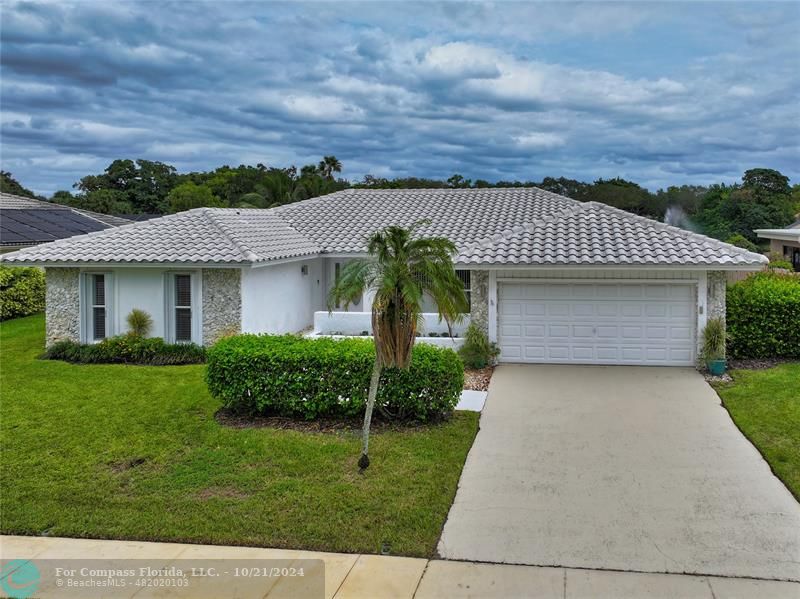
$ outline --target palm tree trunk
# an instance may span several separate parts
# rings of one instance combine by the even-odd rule
[[[376,358],[372,374],[365,413],[363,429],[362,453],[358,463],[360,469],[365,470],[370,464],[368,453],[370,425],[378,388],[382,368],[380,359],[376,355]]]

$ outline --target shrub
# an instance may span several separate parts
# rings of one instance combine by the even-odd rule
[[[707,361],[724,359],[726,355],[726,328],[725,321],[720,318],[710,318],[703,331],[703,340],[702,357]]]
[[[493,363],[499,354],[499,349],[496,344],[490,342],[487,335],[474,323],[470,323],[465,334],[465,342],[458,352],[466,368],[482,368]]]
[[[786,260],[775,260],[769,262],[768,269],[782,269],[790,271],[793,271],[793,267],[792,263]]]
[[[759,247],[741,234],[739,233],[735,233],[729,237],[725,242],[753,252],[760,252]]]
[[[309,419],[320,417],[354,417],[363,415],[375,356],[374,343],[369,339],[354,338],[339,340],[327,339],[310,339],[294,336],[241,335],[220,341],[208,350],[206,379],[211,393],[227,407],[239,412]],[[382,374],[375,407],[384,418],[426,421],[443,417],[450,413],[458,402],[463,385],[463,367],[454,351],[423,344],[414,346],[411,369],[407,370],[385,369]]]
[[[135,308],[126,316],[126,321],[128,325],[130,334],[137,337],[147,337],[152,329],[153,321],[151,316],[146,311]]]
[[[729,286],[727,294],[727,325],[729,338],[728,355],[734,358],[758,358],[775,357],[796,358],[800,357],[800,278],[768,272],[753,274],[746,279]]]
[[[29,315],[43,311],[45,307],[45,278],[44,273],[41,269],[30,267],[12,267],[0,266],[0,320],[6,320]]]
[[[129,335],[108,338],[96,344],[82,344],[67,340],[56,342],[47,349],[44,355],[46,359],[62,360],[75,363],[91,364],[102,363],[121,363],[145,365],[172,365],[201,363],[205,361],[205,349],[195,344],[166,344],[162,338],[143,338]]]

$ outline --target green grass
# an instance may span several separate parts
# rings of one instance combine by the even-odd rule
[[[737,426],[761,452],[776,474],[800,501],[800,363],[795,362],[764,370],[738,370],[731,372],[734,382],[714,386]]]
[[[372,465],[363,476],[356,469],[360,438],[354,433],[307,433],[269,429],[233,429],[220,426],[213,417],[220,404],[209,395],[203,380],[204,366],[147,367],[116,365],[77,365],[37,359],[43,349],[43,317],[33,316],[0,324],[0,398],[2,402],[0,472],[2,495],[1,532],[17,534],[232,544],[350,552],[380,552],[382,542],[389,542],[394,555],[431,556],[454,496],[464,461],[477,430],[477,413],[458,413],[447,423],[414,430],[387,431],[374,435],[370,445]]]

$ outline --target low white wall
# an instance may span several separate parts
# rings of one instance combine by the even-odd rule
[[[371,332],[371,312],[338,312],[316,311],[314,315],[314,333],[322,335],[342,335],[346,336],[361,335],[363,331]],[[423,322],[418,331],[423,335],[432,331],[438,334],[445,333],[449,330],[445,321],[440,322],[438,313],[423,313]],[[452,332],[459,337],[463,336],[469,324],[469,318],[467,314],[462,322],[453,325]]]
[[[464,339],[461,337],[457,338],[425,337],[419,336],[416,340],[417,343],[424,343],[441,347],[452,349],[457,351],[464,343]],[[342,339],[356,337],[368,339],[372,339],[372,336],[346,335],[332,335],[309,333],[306,337],[315,339],[324,337],[336,339]]]
[[[306,261],[298,261],[242,270],[242,331],[249,333],[294,333],[310,327],[313,323],[313,314],[323,306],[323,277],[319,258]],[[307,266],[307,274],[303,274],[303,266]]]

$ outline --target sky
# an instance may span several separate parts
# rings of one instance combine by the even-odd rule
[[[173,2],[3,2],[0,6],[0,163],[26,186],[43,195],[69,188],[83,175],[100,173],[114,158],[139,158],[164,161],[184,172],[237,164],[304,165],[332,153],[344,164],[342,175],[352,180],[365,176],[446,178],[455,173],[491,181],[565,176],[585,181],[620,176],[654,189],[671,185],[738,181],[746,168],[773,167],[800,183],[800,2],[577,2],[424,2],[309,3]]]

